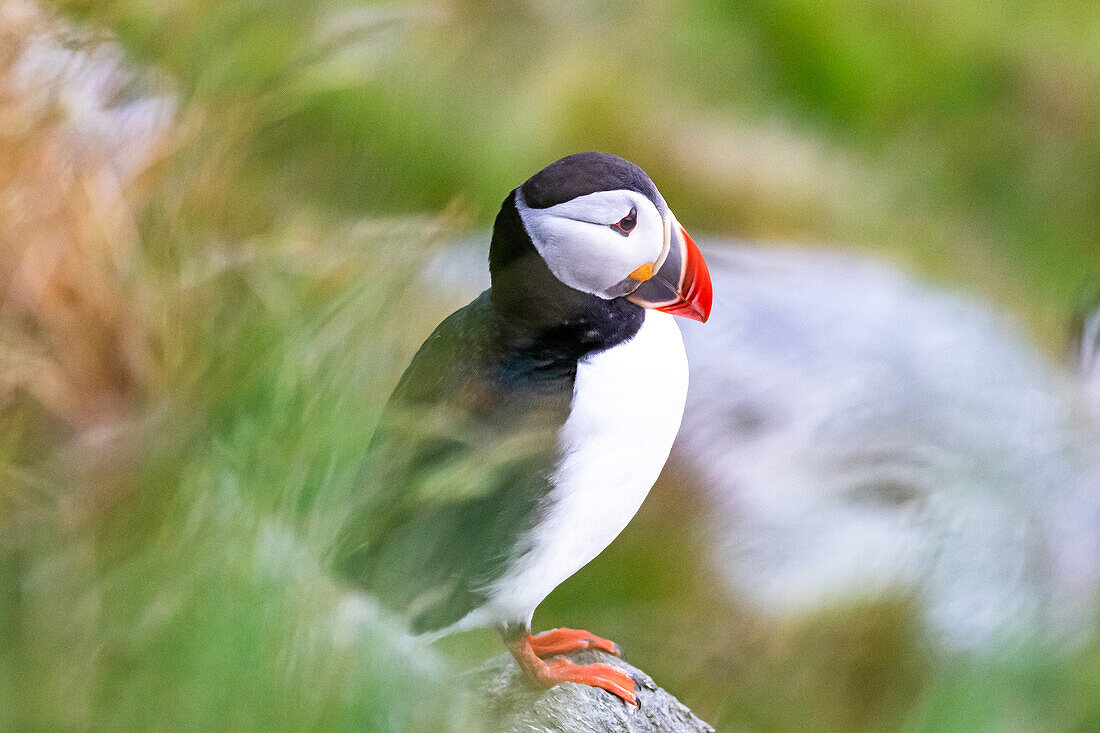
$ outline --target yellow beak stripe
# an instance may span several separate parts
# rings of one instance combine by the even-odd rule
[[[629,274],[629,277],[634,280],[643,282],[648,280],[653,276],[654,268],[652,263],[646,263],[641,266]]]

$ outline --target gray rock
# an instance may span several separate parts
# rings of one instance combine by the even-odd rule
[[[929,638],[951,649],[995,652],[1007,644],[1043,639],[1072,642],[1090,634],[1100,573],[1099,423],[1091,420],[1083,374],[1053,360],[1005,313],[969,296],[942,290],[887,266],[844,254],[733,246],[704,249],[714,282],[714,307],[707,325],[680,320],[689,359],[691,388],[674,458],[695,472],[714,503],[714,565],[735,595],[768,615],[798,617],[836,603],[902,595],[918,602]],[[1100,331],[1100,319],[1085,324],[1080,362],[1086,371]]]
[[[501,655],[466,675],[468,683],[483,705],[491,730],[512,733],[713,733],[714,729],[696,716],[673,696],[658,686],[648,675],[619,658],[599,651],[589,650],[566,656],[578,664],[600,662],[625,669],[635,681],[639,704],[636,708],[602,689],[571,683],[564,683],[549,689],[537,688],[525,679],[510,655]]]

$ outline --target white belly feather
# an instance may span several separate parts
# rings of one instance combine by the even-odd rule
[[[687,361],[680,332],[671,315],[647,310],[643,326],[630,341],[582,360],[578,365],[571,411],[560,435],[563,459],[552,477],[553,488],[543,508],[543,518],[522,546],[529,548],[490,589],[492,598],[479,616],[499,622],[529,621],[534,609],[554,588],[598,555],[625,527],[638,510],[666,462],[682,418],[688,382]]]

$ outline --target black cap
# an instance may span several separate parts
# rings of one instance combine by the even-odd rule
[[[647,174],[636,164],[614,155],[600,152],[585,152],[567,156],[553,163],[532,176],[520,188],[525,204],[531,208],[541,209],[557,205],[581,196],[597,192],[625,189],[635,191],[649,198],[662,214],[668,208]]]

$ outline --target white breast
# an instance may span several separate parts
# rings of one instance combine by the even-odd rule
[[[622,530],[637,511],[666,462],[682,418],[688,379],[687,361],[680,332],[671,315],[647,310],[643,326],[630,341],[582,360],[578,365],[571,411],[560,435],[563,459],[552,477],[553,488],[543,509],[543,518],[523,545],[530,550],[515,560],[507,573],[493,585],[488,611],[500,622],[528,621],[537,606],[554,588],[598,555]]]

